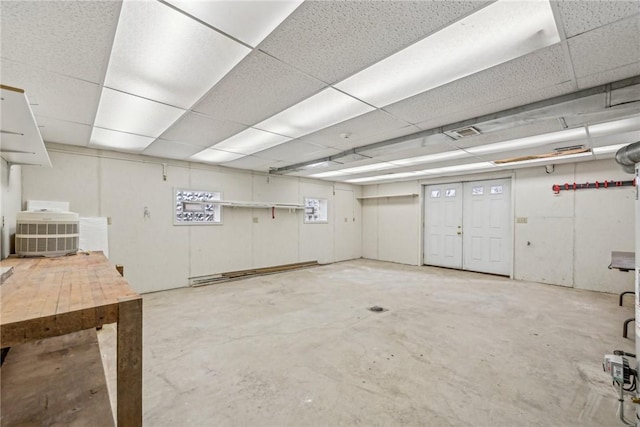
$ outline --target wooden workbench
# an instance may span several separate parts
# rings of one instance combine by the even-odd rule
[[[115,268],[101,252],[94,252],[89,255],[81,254],[55,258],[10,258],[2,261],[2,267],[13,267],[13,274],[0,285],[0,347],[10,347],[36,340],[58,336],[117,322],[117,426],[140,426],[142,422],[142,299],[117,272]]]

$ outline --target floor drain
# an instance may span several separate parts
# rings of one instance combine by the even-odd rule
[[[385,311],[385,309],[381,307],[377,306],[373,306],[367,309],[373,312],[381,312]]]

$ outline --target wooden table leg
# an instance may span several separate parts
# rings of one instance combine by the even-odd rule
[[[119,302],[119,313],[117,327],[117,425],[121,427],[142,426],[142,298]]]

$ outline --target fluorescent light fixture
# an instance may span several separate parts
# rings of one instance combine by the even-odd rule
[[[252,128],[248,128],[211,147],[212,148],[248,155],[270,148],[291,140],[292,138]]]
[[[394,160],[390,160],[389,162],[399,166],[407,166],[425,163],[435,162],[440,161],[459,158],[468,157],[471,155],[463,150],[458,150],[456,151],[450,151],[439,153],[416,157]]]
[[[89,146],[97,148],[106,148],[120,151],[137,152],[141,152],[151,144],[155,138],[127,133],[106,129],[94,127],[91,136]]]
[[[418,171],[412,172],[407,172],[391,174],[381,175],[369,177],[350,179],[343,182],[350,183],[363,183],[375,181],[379,181],[393,179],[400,179],[412,177],[418,177],[426,174]]]
[[[343,175],[350,175],[359,173],[363,173],[373,171],[383,170],[392,168],[396,168],[398,166],[388,163],[377,163],[361,166],[338,170],[325,172],[309,175],[311,177],[318,178],[322,178],[338,176]]]
[[[619,133],[640,130],[640,116],[638,116],[629,118],[610,122],[593,125],[588,125],[589,134],[593,138],[614,133]]]
[[[535,147],[548,144],[586,139],[587,135],[584,127],[555,132],[501,142],[468,148],[464,149],[469,153],[475,155],[491,154],[505,151],[528,148]]]
[[[429,169],[421,171],[426,174],[433,175],[440,175],[458,172],[463,172],[479,170],[488,169],[494,168],[496,166],[490,162],[480,162],[478,163],[464,164],[458,165],[439,168]]]
[[[194,161],[210,163],[222,163],[227,162],[238,159],[246,156],[242,154],[234,153],[225,151],[208,148],[195,154],[188,159]]]
[[[374,110],[374,108],[332,88],[328,88],[315,95],[302,101],[287,109],[255,125],[255,128],[295,138],[302,136],[361,115]]]
[[[183,10],[191,15],[228,34],[254,47],[256,46],[293,12],[302,2],[302,0],[288,1],[191,1],[167,0],[167,2]]]
[[[151,137],[158,137],[185,112],[184,110],[128,94],[112,90],[107,88],[103,88],[97,112],[94,126]]]
[[[622,143],[624,144],[619,144],[600,147],[593,147],[592,151],[594,155],[601,155],[615,153],[620,149],[630,144],[628,143]]]
[[[249,53],[251,49],[217,32],[160,2],[125,0],[122,5],[104,85],[116,89],[150,99],[188,109]]]
[[[500,0],[492,4],[350,77],[335,86],[342,90],[379,108],[517,58],[560,41],[549,1],[518,1]]]

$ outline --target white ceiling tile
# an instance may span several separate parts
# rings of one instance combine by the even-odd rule
[[[215,1],[211,2],[197,1],[167,0],[168,2],[214,27],[254,47],[259,43],[302,3],[302,0],[276,1],[272,0],[267,2],[263,1]]]
[[[247,128],[248,127],[239,124],[223,120],[216,119],[192,112],[189,112],[159,137],[164,140],[183,142],[202,147],[209,147]]]
[[[378,149],[362,151],[363,154],[371,156],[380,161],[391,161],[401,159],[405,159],[458,150],[451,142],[451,138],[442,134],[436,134],[407,141],[387,147],[382,147]]]
[[[561,46],[555,45],[462,79],[389,106],[384,109],[398,117],[412,123],[420,123],[426,121],[437,121],[444,125],[438,117],[456,116],[462,110],[471,108],[482,111],[479,115],[498,111],[487,105],[502,100],[525,96],[535,100],[544,99],[536,94],[543,89],[571,80]],[[462,118],[473,118],[468,116]]]
[[[93,123],[100,93],[100,88],[97,84],[65,76],[11,61],[3,60],[0,64],[3,84],[24,89],[29,98],[34,114],[47,117],[60,119],[70,122],[75,122],[89,125]]]
[[[142,154],[152,156],[175,159],[184,160],[201,151],[202,151],[202,147],[193,145],[183,144],[173,141],[169,141],[157,139],[144,150]]]
[[[611,23],[629,16],[640,13],[640,4],[637,0],[631,1],[618,0],[612,1],[561,1],[557,2],[557,6],[560,12],[567,37],[571,37]]]
[[[640,84],[634,84],[634,85],[612,90],[610,94],[610,102],[612,106],[619,106],[633,102],[640,101]]]
[[[485,104],[479,103],[469,103],[461,104],[459,110],[447,110],[445,114],[418,124],[421,129],[431,129],[469,119],[479,117],[483,115],[506,110],[550,98],[566,94],[573,92],[573,82],[566,82],[561,84],[528,92],[509,98]]]
[[[420,131],[420,129],[394,117],[390,114],[380,110],[376,110],[307,135],[302,139],[331,147],[335,147],[344,150],[363,145],[383,140]],[[346,139],[343,135],[347,135]]]
[[[36,121],[40,129],[41,134],[45,142],[50,142],[78,146],[87,146],[89,142],[91,133],[91,126],[86,124],[82,124],[59,120],[47,117],[36,116]]]
[[[640,61],[612,69],[592,73],[583,77],[577,78],[578,88],[583,89],[592,87],[640,75]]]
[[[326,86],[319,81],[310,77],[278,60],[258,51],[254,51],[249,55],[228,75],[224,78],[195,106],[194,110],[214,117],[245,124],[249,126],[261,121],[276,113],[281,111],[316,93]]]
[[[568,45],[577,79],[596,73],[600,73],[630,64],[637,63],[640,59],[640,19],[631,18],[582,34],[569,40]]]
[[[425,136],[412,138],[407,136],[408,139],[402,142],[366,149],[366,147],[356,150],[357,152],[367,156],[384,160],[416,156],[423,154],[430,154],[457,148],[450,144],[452,140],[450,137],[440,133]]]
[[[117,23],[121,5],[120,1],[4,1],[0,2],[2,50],[2,57],[51,71],[101,84],[105,72]]]
[[[413,43],[454,21],[485,5],[485,2],[462,2],[400,1],[383,2],[379,1],[307,1],[302,4],[280,27],[259,45],[260,49],[327,83],[337,82],[360,70]]]
[[[224,163],[223,166],[234,168],[242,169],[246,169],[260,171],[265,172],[269,171],[273,167],[277,168],[285,165],[285,163],[280,161],[272,160],[265,159],[253,156],[247,156],[233,161]]]
[[[583,126],[583,125],[603,123],[633,117],[639,117],[640,113],[640,103],[636,102],[631,103],[609,108],[591,113],[579,114],[572,116],[567,116],[565,120],[569,128],[570,127]]]
[[[492,131],[486,129],[480,124],[475,127],[481,131],[481,134],[462,138],[458,140],[452,140],[451,144],[461,148],[466,148],[523,138],[536,135],[562,131],[564,128],[558,119],[548,119],[546,120],[541,120],[519,126]]]
[[[359,161],[351,162],[347,164],[332,164],[322,168],[312,168],[299,171],[300,176],[307,176],[317,178],[330,178],[332,179],[342,177],[348,175],[353,175],[365,173],[379,173],[379,172],[397,168],[397,166],[389,163],[382,162],[376,159],[366,158]]]
[[[143,97],[183,108],[189,108],[249,53],[250,49],[209,28],[160,2],[140,1],[124,1],[105,80],[105,86]]]
[[[276,160],[281,160],[286,163],[291,164],[298,163],[317,158],[325,157],[339,153],[339,150],[329,148],[299,140],[294,140],[266,150],[265,150],[255,154],[257,156],[265,159]]]

